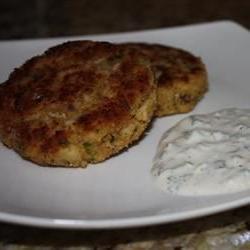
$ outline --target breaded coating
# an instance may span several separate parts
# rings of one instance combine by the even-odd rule
[[[105,42],[79,41],[72,41],[48,49],[44,54],[34,57],[13,72],[7,81],[0,85],[0,138],[7,146],[14,149],[23,157],[41,165],[75,167],[84,167],[89,163],[101,162],[125,148],[140,137],[151,120],[156,106],[156,87],[149,60],[137,50]]]
[[[155,74],[157,85],[157,107],[155,115],[158,116],[162,116],[175,114],[188,112],[192,110],[204,95],[208,88],[208,82],[206,69],[201,59],[184,50],[168,46],[165,46],[157,44],[135,43],[125,43],[124,46],[137,49],[145,54],[150,60]]]

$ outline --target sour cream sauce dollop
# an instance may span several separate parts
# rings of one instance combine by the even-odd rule
[[[245,190],[250,188],[250,109],[240,109],[232,108],[218,111],[213,113],[201,115],[192,115],[182,120],[169,130],[165,132],[159,143],[157,151],[153,162],[153,166],[151,172],[158,187],[164,191],[176,194],[189,196],[198,195],[208,195],[232,193]]]

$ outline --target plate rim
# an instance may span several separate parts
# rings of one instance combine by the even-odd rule
[[[42,228],[50,228],[54,229],[58,228],[63,229],[85,229],[89,230],[96,229],[117,229],[139,227],[157,225],[182,221],[189,220],[196,218],[197,219],[204,216],[208,216],[222,212],[224,212],[244,206],[250,205],[250,197],[244,197],[246,198],[237,199],[230,202],[227,202],[217,205],[201,208],[197,210],[193,210],[182,212],[178,212],[170,215],[166,214],[151,215],[149,216],[123,218],[101,219],[96,220],[74,219],[50,218],[34,216],[24,215],[18,215],[13,213],[1,212],[0,210],[0,221],[15,224],[30,226],[34,226]]]

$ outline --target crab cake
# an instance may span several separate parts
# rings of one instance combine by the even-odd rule
[[[183,113],[191,111],[202,97],[207,90],[208,86],[207,75],[205,67],[201,59],[184,50],[172,47],[155,44],[137,43],[126,43],[125,46],[135,48],[144,53],[150,59],[156,76],[157,87],[157,103],[156,116],[162,116]]]
[[[41,55],[31,59],[12,73],[7,81],[0,85],[0,137],[5,144],[17,151],[20,155],[37,163],[43,165],[75,167],[84,167],[89,163],[96,163],[104,160],[125,148],[140,137],[152,118],[156,105],[156,88],[153,74],[148,59],[137,50],[104,42],[80,41],[72,41],[51,48]]]

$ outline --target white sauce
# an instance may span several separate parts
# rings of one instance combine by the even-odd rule
[[[164,191],[184,195],[206,195],[232,193],[244,190],[250,188],[250,109],[241,109],[231,108],[204,115],[194,115],[184,119],[164,134],[159,144],[151,172],[158,186]]]

